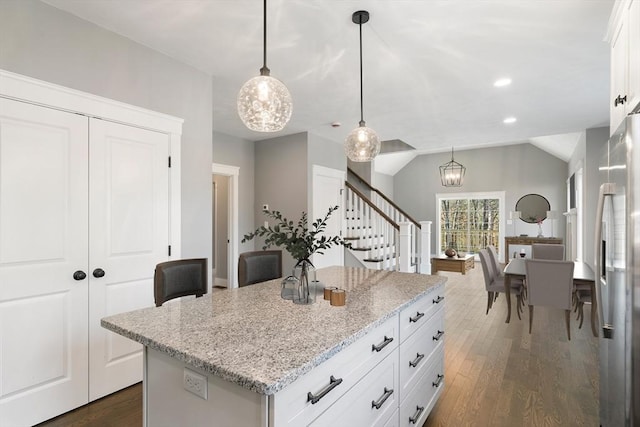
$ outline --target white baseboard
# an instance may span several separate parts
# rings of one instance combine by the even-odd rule
[[[215,277],[214,280],[213,285],[217,287],[228,287],[228,281],[227,279],[219,278]]]

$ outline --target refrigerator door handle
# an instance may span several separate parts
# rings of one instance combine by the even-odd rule
[[[604,315],[602,295],[602,282],[600,274],[602,266],[600,265],[601,261],[602,239],[602,224],[604,209],[604,203],[605,197],[615,195],[615,183],[603,183],[600,187],[596,214],[595,229],[595,282],[596,296],[598,311],[599,325],[602,330],[604,338],[613,339],[614,326],[604,319]]]

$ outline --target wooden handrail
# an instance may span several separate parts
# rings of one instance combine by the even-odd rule
[[[377,189],[373,187],[363,178],[350,168],[347,168],[349,173],[353,174],[356,178],[360,180],[368,189],[375,192],[391,205],[398,211],[403,215],[417,227],[417,229],[421,229],[420,223],[414,219],[407,213],[391,200],[383,193]]]
[[[379,208],[374,204],[361,192],[348,182],[345,182],[345,185],[350,189],[357,195],[368,205],[388,222],[393,225],[395,229],[399,230],[399,225]]]

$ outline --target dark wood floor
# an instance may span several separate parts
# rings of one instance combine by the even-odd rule
[[[142,426],[142,385],[139,383],[117,392],[67,413],[53,419],[40,424],[36,427],[138,427]]]
[[[536,308],[532,335],[528,334],[528,309],[519,321],[515,315],[510,324],[505,324],[506,306],[504,296],[500,296],[489,313],[485,316],[486,298],[480,264],[466,275],[444,272],[438,273],[448,278],[446,289],[445,390],[423,427],[446,426],[598,426],[598,340],[591,335],[589,309],[585,315],[585,323],[579,331],[574,320],[572,324],[572,340],[567,341],[562,311]],[[138,384],[44,423],[40,427],[84,426],[99,427],[137,427],[142,425],[142,387]]]

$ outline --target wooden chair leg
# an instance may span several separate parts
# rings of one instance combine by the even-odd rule
[[[530,319],[529,324],[529,333],[531,334],[533,318],[534,308],[534,306],[530,305],[529,306],[529,315]]]
[[[521,317],[522,305],[521,307],[522,296],[520,293],[517,297],[517,315],[519,320],[523,319]]]
[[[488,292],[488,298],[487,303],[486,314],[488,314],[488,312],[490,309],[492,305],[493,299],[493,292]]]
[[[584,319],[584,313],[583,309],[584,303],[580,302],[579,303],[579,311],[578,313],[580,322],[579,325],[579,329],[581,329]]]
[[[571,340],[570,333],[570,316],[571,310],[565,310],[565,319],[567,332],[568,340]]]

